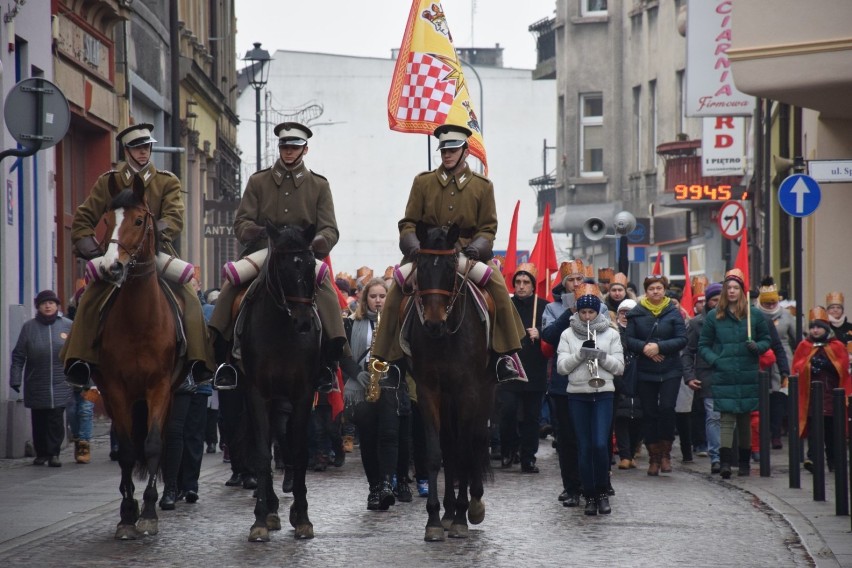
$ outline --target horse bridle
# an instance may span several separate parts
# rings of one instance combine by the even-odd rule
[[[127,252],[129,256],[128,269],[132,270],[138,266],[152,265],[152,270],[154,270],[153,264],[156,263],[154,259],[142,262],[138,260],[147,242],[148,236],[152,229],[153,225],[153,214],[147,206],[143,208],[145,213],[144,220],[145,226],[142,237],[136,249],[132,251],[118,239],[110,239],[108,243],[115,244],[121,249]],[[146,274],[151,271],[145,271],[147,272],[134,274],[133,276],[140,276]]]
[[[315,306],[318,287],[319,286],[315,285],[312,297],[287,296],[283,296],[283,303],[280,303],[271,283],[271,278],[267,277],[265,280],[266,291],[278,308],[287,313],[288,317],[292,317],[292,313],[290,307],[289,302],[299,303],[304,305]],[[276,253],[289,254],[300,254],[314,251],[306,247],[305,249],[296,249],[279,251],[275,251]],[[274,271],[273,261],[275,254],[271,252],[267,265],[267,272]],[[276,279],[278,278],[276,271]]]
[[[422,254],[438,256],[447,256],[451,255],[455,257],[453,281],[453,290],[449,291],[441,288],[434,288],[423,290],[415,289],[414,293],[418,310],[422,315],[422,297],[429,295],[441,295],[449,298],[443,320],[448,322],[459,296],[466,296],[463,292],[467,283],[472,263],[468,262],[463,277],[460,282],[456,277],[455,268],[457,265],[458,252],[454,249],[443,250],[429,249],[420,249],[417,254]],[[449,332],[451,335],[459,329],[457,328]],[[461,319],[458,325],[461,326]]]

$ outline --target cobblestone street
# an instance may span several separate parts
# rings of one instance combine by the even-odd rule
[[[308,475],[308,498],[316,539],[297,542],[285,517],[292,497],[282,498],[283,531],[273,533],[271,542],[263,544],[247,542],[254,503],[250,491],[223,485],[231,473],[221,454],[206,454],[198,504],[179,503],[176,511],[160,511],[160,535],[136,541],[117,542],[112,538],[118,519],[118,467],[106,458],[107,448],[101,445],[89,467],[68,463],[60,470],[23,465],[2,469],[3,522],[14,527],[16,507],[33,507],[36,503],[14,502],[15,495],[44,495],[38,500],[69,499],[68,493],[78,492],[74,513],[13,537],[6,536],[0,544],[0,562],[5,566],[198,566],[213,563],[217,566],[340,566],[347,562],[362,566],[546,566],[583,565],[606,566],[672,565],[703,566],[814,566],[793,528],[779,514],[743,490],[676,465],[675,473],[651,479],[642,470],[614,471],[613,482],[616,492],[611,516],[584,517],[582,510],[565,508],[555,499],[561,490],[556,456],[548,441],[540,448],[539,475],[496,469],[493,481],[485,487],[486,519],[481,525],[471,527],[470,539],[424,543],[425,499],[416,497],[411,504],[398,503],[387,512],[366,511],[367,489],[357,452],[348,455],[344,467]],[[277,473],[274,481],[280,496],[281,475]]]

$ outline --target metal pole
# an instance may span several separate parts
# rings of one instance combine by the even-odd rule
[[[761,371],[759,375],[759,441],[760,463],[760,477],[771,477],[770,460],[770,378],[768,373]]]
[[[256,88],[256,155],[257,171],[260,171],[262,167],[261,144],[261,119],[262,115],[261,108],[261,88]]]
[[[796,336],[798,342],[803,336],[803,321],[805,309],[803,299],[803,238],[802,217],[795,217],[793,221],[794,225],[794,254],[793,258],[795,298],[796,304]],[[805,173],[805,168],[804,161],[801,156],[794,157],[794,164],[793,169],[794,173]]]
[[[809,450],[813,457],[813,501],[825,501],[825,460],[824,437],[824,383],[817,381],[811,383],[810,400],[811,413],[808,428],[810,433],[809,440]]]
[[[845,450],[846,446],[846,429],[847,425],[846,414],[846,402],[845,389],[836,387],[833,391],[833,448],[835,472],[835,510],[837,516],[849,514],[847,467],[847,462]]]
[[[788,421],[788,448],[789,486],[792,490],[801,488],[800,475],[800,458],[801,452],[800,448],[799,425],[798,390],[798,375],[790,375],[788,379],[787,413]]]

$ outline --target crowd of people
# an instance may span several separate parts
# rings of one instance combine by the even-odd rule
[[[603,267],[597,275],[579,259],[561,263],[550,302],[536,294],[538,268],[529,262],[518,265],[510,277],[514,294],[510,296],[492,253],[496,224],[493,185],[467,166],[469,129],[448,124],[435,130],[442,162],[438,169],[416,176],[399,229],[402,263],[413,261],[420,248],[417,223],[460,227],[456,248],[468,259],[488,264],[494,271],[487,285],[497,313],[490,360],[495,387],[491,456],[506,470],[519,463],[521,473],[536,474],[540,440],[553,433],[562,483],[558,498],[567,508],[583,505],[585,515],[611,514],[612,469],[637,470],[643,442],[648,455],[647,476],[672,473],[674,441],[679,437],[683,462],[708,456],[711,474],[747,476],[757,448],[753,434],[758,401],[758,372],[771,374],[770,416],[772,448],[781,449],[789,375],[799,374],[801,433],[807,435],[810,382],[824,382],[826,397],[838,386],[852,394],[848,348],[852,341],[852,324],[845,318],[843,293],[829,292],[824,305],[809,310],[807,337],[796,337],[794,322],[771,278],[763,281],[752,302],[744,274],[735,268],[714,284],[701,277],[685,283],[693,303],[682,306],[664,274],[647,275],[640,295],[626,275]],[[315,299],[323,330],[322,371],[316,379],[310,462],[316,471],[345,465],[345,455],[358,445],[367,485],[367,509],[384,510],[400,502],[428,493],[423,416],[417,403],[417,390],[402,355],[396,314],[402,295],[392,266],[378,279],[369,267],[361,267],[355,279],[345,273],[321,280]],[[241,429],[246,428],[244,390],[239,388],[239,342],[230,310],[239,291],[248,287],[252,276],[203,292],[197,280],[170,286],[183,299],[189,372],[174,393],[164,447],[162,509],[173,509],[177,501],[197,502],[201,457],[221,450],[232,471],[227,487],[257,488],[257,473],[250,467]],[[60,314],[57,294],[47,289],[35,298],[36,317],[24,325],[12,355],[10,384],[31,411],[35,465],[61,466],[59,453],[68,413],[78,463],[89,463],[93,399],[98,390],[90,378],[98,363],[95,319],[108,286],[95,279],[82,294],[74,323]],[[311,129],[291,121],[277,126],[280,160],[251,176],[236,216],[235,233],[248,256],[264,251],[267,225],[313,225],[317,232],[310,246],[318,260],[326,257],[339,239],[329,182],[305,166]],[[75,216],[73,239],[79,257],[92,260],[104,252],[93,231],[107,204],[107,180],[128,186],[136,176],[143,177],[162,245],[169,249],[184,225],[179,181],[169,172],[156,171],[150,163],[151,124],[133,125],[117,135],[126,160],[101,177]],[[294,463],[286,447],[275,447],[274,466],[284,472],[283,491],[292,490]],[[366,392],[373,386],[373,362],[382,363],[379,400],[371,403]],[[826,451],[829,470],[833,467],[830,439],[831,404],[825,404]],[[809,447],[806,469],[818,450]],[[392,315],[379,322],[386,307]]]

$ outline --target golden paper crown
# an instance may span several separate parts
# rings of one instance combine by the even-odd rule
[[[628,277],[623,273],[619,272],[614,275],[610,284],[611,285],[622,285],[626,290],[628,283]]]
[[[827,323],[829,322],[829,317],[825,309],[820,306],[818,306],[811,309],[808,314],[808,321],[823,321]]]
[[[363,286],[372,279],[374,274],[372,269],[366,266],[361,266],[363,267],[358,268],[356,274],[356,281],[358,285]]]
[[[392,278],[393,276],[394,267],[392,266],[388,266],[385,270],[383,277],[386,280]]]
[[[582,260],[577,259],[575,260],[562,262],[559,269],[560,281],[563,280],[566,276],[579,274],[585,276],[585,269]]]
[[[598,271],[598,282],[607,284],[612,282],[614,275],[614,269],[607,267],[605,268],[600,268]]]
[[[593,265],[586,265],[584,268],[584,277],[587,278],[594,278],[594,269]]]
[[[584,283],[575,289],[575,297],[578,298],[582,296],[592,295],[600,298],[601,294],[599,287],[595,284]]]
[[[837,305],[844,306],[844,296],[842,292],[836,291],[831,291],[826,295],[825,304],[826,306]]]
[[[519,272],[525,272],[531,275],[534,283],[537,277],[537,270],[534,264],[530,263],[522,263],[518,265],[514,275],[516,276]]]

